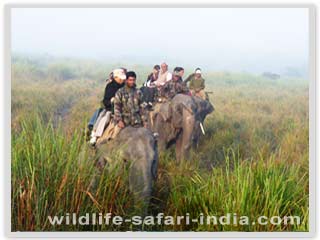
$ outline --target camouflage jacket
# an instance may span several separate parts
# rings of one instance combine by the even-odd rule
[[[125,126],[142,126],[145,119],[144,113],[143,109],[141,105],[142,101],[142,94],[140,90],[135,88],[130,88],[126,86],[124,86],[117,91],[114,100],[114,118],[117,123],[121,120],[124,122]]]
[[[181,80],[181,79],[177,81],[171,80],[164,85],[160,90],[159,96],[162,97],[164,97],[168,99],[172,99],[176,94],[183,93],[188,93],[189,91],[189,90],[185,83]]]

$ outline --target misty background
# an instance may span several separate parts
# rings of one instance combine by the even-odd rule
[[[200,67],[205,71],[239,71],[259,74],[266,71],[287,75],[307,76],[309,39],[308,8],[13,8],[11,14],[11,45],[13,54],[21,54],[33,56],[40,55],[92,59],[110,63],[146,64],[151,65],[167,62],[171,68],[177,65],[191,68]]]

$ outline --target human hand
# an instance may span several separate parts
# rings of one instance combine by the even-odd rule
[[[124,128],[125,126],[124,122],[121,120],[118,122],[118,127],[120,128]]]
[[[151,82],[148,87],[152,88],[156,87],[156,84],[153,82]]]

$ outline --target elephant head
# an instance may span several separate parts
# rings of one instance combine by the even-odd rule
[[[195,119],[195,123],[194,128],[192,139],[193,143],[194,146],[198,144],[199,139],[202,134],[204,134],[204,129],[201,129],[201,123],[203,127],[203,124],[206,117],[206,116],[214,111],[214,108],[210,101],[207,101],[195,96],[193,99],[196,105]]]
[[[176,157],[178,161],[187,158],[189,151],[194,143],[199,137],[200,122],[202,123],[206,116],[213,111],[213,106],[207,101],[186,95],[178,94],[170,101],[157,105],[157,107],[150,117],[152,122],[151,127],[152,131],[159,133],[158,142],[158,146],[160,150],[165,149],[175,143],[176,145]]]
[[[98,172],[102,172],[103,168],[107,165],[111,168],[115,165],[119,164],[119,160],[124,164],[129,165],[129,176],[128,180],[129,188],[133,196],[134,202],[140,208],[136,211],[142,216],[146,215],[152,194],[153,186],[156,179],[158,163],[158,152],[156,143],[151,131],[143,127],[137,128],[129,126],[120,131],[120,132],[114,140],[106,142],[102,142],[96,146],[96,155],[98,159],[96,164]]]
[[[204,121],[206,116],[214,111],[214,108],[210,101],[204,100],[202,98],[194,96],[193,99],[196,105],[196,114],[198,119],[203,122]]]

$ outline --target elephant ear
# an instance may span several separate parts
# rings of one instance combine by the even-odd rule
[[[192,109],[191,109],[183,103],[181,103],[179,104],[173,105],[172,108],[173,124],[174,128],[178,128],[176,129],[182,128],[183,124],[183,109],[185,109],[192,114],[194,114],[193,113]]]
[[[162,105],[160,109],[159,114],[161,115],[164,120],[164,121],[168,121],[172,116],[172,113],[171,104],[168,102],[163,104]]]
[[[208,114],[209,114],[214,111],[214,107],[213,106],[210,102],[211,101],[204,100],[200,98],[196,97],[194,97],[194,100],[197,106],[197,111],[196,109],[197,114],[201,115],[203,118]]]

